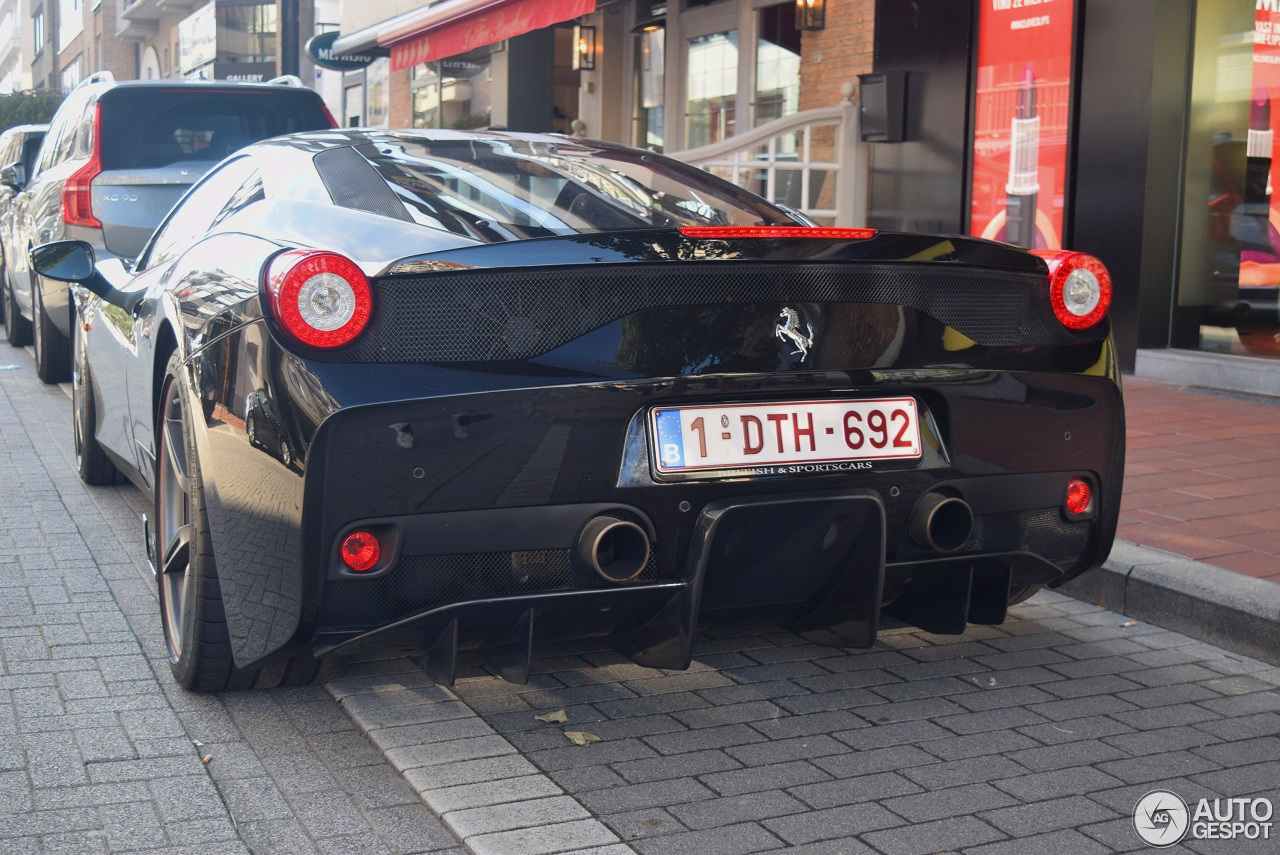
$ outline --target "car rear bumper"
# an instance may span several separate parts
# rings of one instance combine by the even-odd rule
[[[307,503],[303,555],[312,591],[309,645],[337,655],[380,646],[421,656],[439,679],[450,679],[457,650],[481,649],[496,670],[519,679],[534,639],[601,636],[642,664],[668,668],[686,667],[699,616],[764,615],[804,628],[833,627],[847,645],[873,644],[882,612],[937,632],[962,632],[967,622],[999,623],[1010,598],[1029,586],[1062,582],[1106,559],[1118,514],[1124,423],[1118,387],[1108,378],[1075,375],[921,372],[908,387],[896,376],[881,383],[918,399],[931,418],[926,454],[918,461],[878,463],[874,469],[840,473],[663,482],[649,463],[644,413],[655,403],[748,395],[769,400],[796,393],[759,388],[760,378],[721,378],[715,393],[705,387],[658,393],[637,383],[535,389],[380,405],[339,412],[321,430],[307,464],[308,494],[331,500]],[[650,539],[651,557],[634,579],[615,584],[594,573],[580,558],[580,535],[590,521],[605,514],[634,522]],[[914,512],[930,492],[961,499],[974,514],[971,535],[952,553],[924,546],[907,531]],[[388,545],[384,562],[367,576],[346,570],[337,551],[344,535],[356,529],[374,530]],[[1094,512],[1072,520],[1063,508],[1068,479],[1083,476],[1096,491]]]

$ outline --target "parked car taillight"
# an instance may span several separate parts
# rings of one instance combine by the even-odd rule
[[[345,346],[361,334],[371,317],[372,297],[368,280],[358,266],[348,258],[333,252],[294,250],[278,254],[268,265],[266,284],[270,312],[284,331],[299,342],[312,347],[327,349]]]
[[[1097,258],[1082,252],[1041,250],[1033,252],[1046,260],[1049,273],[1048,282],[1052,307],[1056,317],[1065,327],[1075,330],[1085,330],[1098,324],[1106,314],[1112,299],[1112,283],[1107,269]]]
[[[97,104],[94,108],[90,157],[87,163],[67,178],[63,184],[61,205],[64,223],[70,226],[82,226],[102,229],[103,223],[92,214],[91,183],[102,171],[100,155],[100,131],[101,105]]]

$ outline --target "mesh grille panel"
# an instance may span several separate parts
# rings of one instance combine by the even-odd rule
[[[647,308],[770,302],[827,303],[875,303],[911,306],[986,346],[1044,346],[1088,340],[1100,333],[1075,334],[1064,329],[1052,316],[1042,275],[965,268],[896,264],[824,264],[673,263],[612,265],[435,274],[427,277],[383,279],[376,284],[375,309],[367,330],[353,346],[312,358],[352,362],[460,362],[527,358],[545,353],[591,331]]]
[[[575,568],[571,562],[569,550],[536,550],[529,551],[405,557],[386,575],[373,579],[327,581],[319,621],[320,630],[373,628],[403,619],[440,605],[468,600],[566,590],[589,590],[612,586],[590,571]],[[636,581],[653,580],[656,575],[656,559],[652,554],[649,562]]]

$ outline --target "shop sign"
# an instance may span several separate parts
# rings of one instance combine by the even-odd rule
[[[596,0],[514,0],[488,12],[470,16],[392,45],[391,70],[396,71],[438,59],[460,55],[474,49],[560,23],[593,12],[596,7]]]
[[[235,82],[264,82],[277,76],[275,63],[269,62],[265,63],[214,63],[214,79]]]
[[[979,8],[978,47],[968,233],[1033,249],[1062,249],[1067,172],[1067,152],[1071,117],[1075,0],[981,0]]]
[[[306,42],[305,49],[314,64],[321,68],[338,71],[352,71],[365,68],[377,58],[373,53],[349,55],[335,55],[332,50],[333,43],[341,36],[337,30],[316,35]]]

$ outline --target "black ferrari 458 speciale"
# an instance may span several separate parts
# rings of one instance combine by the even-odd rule
[[[308,133],[252,145],[220,164],[183,197],[130,268],[73,241],[36,247],[32,263],[44,277],[77,283],[74,364],[75,442],[81,477],[94,484],[125,476],[155,499],[145,535],[159,585],[163,628],[176,680],[196,690],[307,682],[324,661],[373,647],[408,652],[438,681],[452,681],[459,650],[477,650],[495,673],[522,682],[537,641],[599,636],[640,664],[675,670],[689,666],[699,621],[761,616],[856,647],[874,643],[882,614],[942,634],[1004,619],[1009,604],[1103,562],[1113,541],[1119,506],[1124,443],[1122,395],[1107,316],[1111,282],[1099,261],[1076,252],[1035,254],[983,240],[822,227],[701,171],[649,151],[552,135],[361,130]]]

